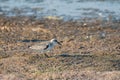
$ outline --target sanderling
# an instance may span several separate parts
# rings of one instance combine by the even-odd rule
[[[49,41],[42,42],[38,45],[34,45],[30,47],[29,48],[37,50],[40,50],[40,52],[44,52],[52,50],[54,47],[54,46],[58,44],[61,45],[61,43],[56,40],[58,39],[52,39]],[[46,53],[45,56],[47,56]]]

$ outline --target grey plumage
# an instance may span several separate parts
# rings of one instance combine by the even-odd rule
[[[30,48],[32,49],[39,50],[41,52],[47,51],[53,49],[54,46],[58,44],[61,45],[60,42],[59,43],[56,39],[52,39],[51,41],[42,42],[36,45],[31,46]]]

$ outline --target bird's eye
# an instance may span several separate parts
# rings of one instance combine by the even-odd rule
[[[57,40],[53,40],[56,42],[57,42]]]

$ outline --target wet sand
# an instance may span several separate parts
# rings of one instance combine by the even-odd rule
[[[58,79],[56,78],[65,80],[68,79],[72,80],[74,79],[81,78],[81,80],[87,79],[94,80],[98,79],[101,75],[103,80],[109,78],[107,77],[111,78],[108,80],[119,80],[120,78],[118,75],[120,74],[120,24],[119,22],[105,21],[107,22],[100,20],[102,19],[94,19],[90,21],[86,19],[87,20],[74,21],[76,20],[66,21],[65,21],[57,19],[35,19],[35,17],[27,17],[23,16],[15,17],[10,17],[0,16],[0,70],[0,74],[1,72],[0,78],[4,80],[19,80],[17,79],[23,80],[30,79],[32,80],[43,79],[47,78],[48,80],[51,79],[55,80]],[[47,53],[50,57],[48,58],[41,54],[37,51],[29,49],[29,46],[36,44],[39,44],[40,42],[52,39],[53,38],[57,38],[62,44],[62,46],[56,46],[51,52]],[[108,75],[112,75],[112,76],[108,76]]]

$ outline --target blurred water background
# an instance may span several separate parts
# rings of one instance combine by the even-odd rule
[[[112,19],[116,21],[120,21],[120,15],[119,17],[120,11],[120,0],[0,0],[0,15],[13,16],[35,16],[37,18],[42,18],[46,16],[56,16],[61,17],[66,20],[74,19],[74,20],[78,19],[89,18],[93,18],[102,17],[102,18],[107,20],[111,15],[112,17]]]

